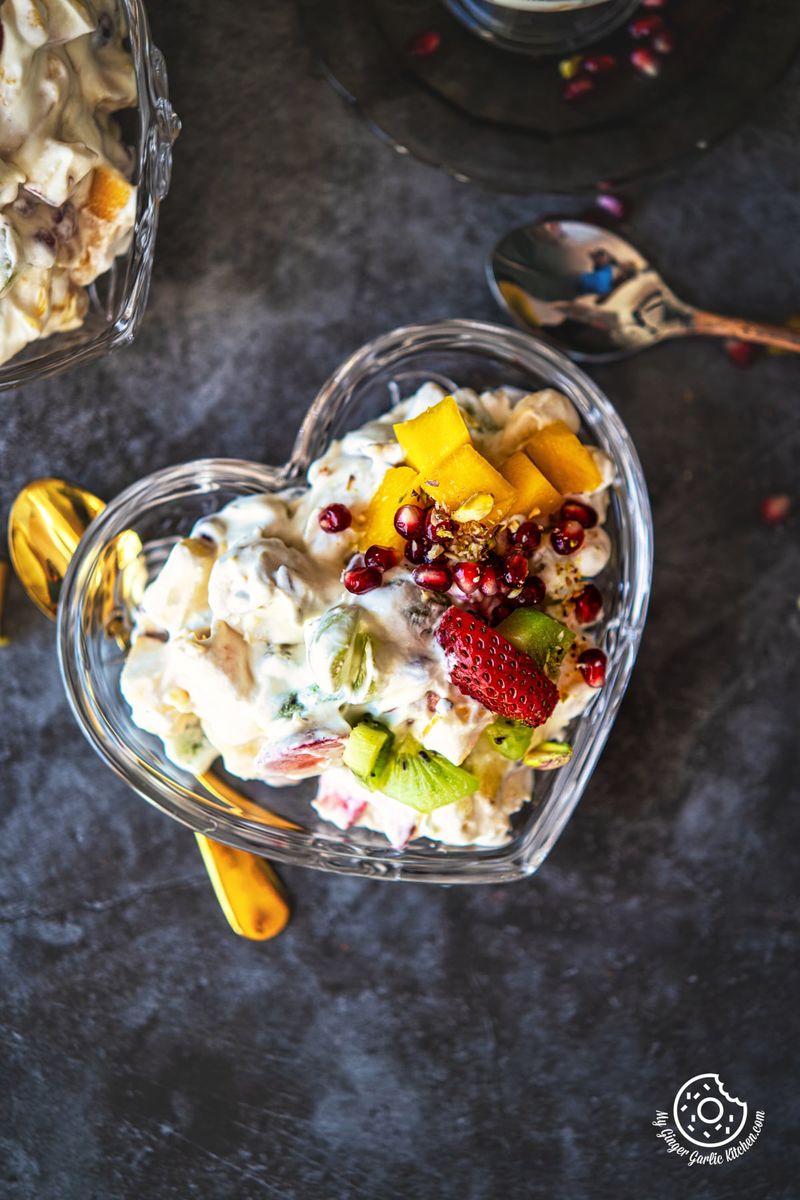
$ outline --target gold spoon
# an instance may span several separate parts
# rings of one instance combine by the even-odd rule
[[[61,586],[69,563],[87,526],[105,507],[103,500],[58,478],[42,478],[29,483],[16,496],[9,515],[8,538],[12,565],[28,596],[49,619],[56,619]],[[270,864],[258,856],[220,844],[199,833],[194,834],[219,903],[234,933],[253,940],[265,940],[279,934],[289,921],[290,910],[283,884]],[[236,811],[257,815],[261,821],[283,828],[298,828],[292,823],[255,805],[209,771],[197,777],[211,794]],[[120,536],[115,549],[120,566],[136,557],[141,549],[141,541],[132,530]]]

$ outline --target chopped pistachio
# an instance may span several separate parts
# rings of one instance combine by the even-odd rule
[[[453,514],[454,519],[461,524],[473,521],[480,521],[491,513],[495,503],[494,497],[489,493],[476,493],[468,498]]]

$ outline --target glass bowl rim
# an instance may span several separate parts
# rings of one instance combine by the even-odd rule
[[[455,319],[400,327],[368,341],[341,364],[321,387],[299,429],[291,455],[284,466],[269,466],[238,459],[199,459],[161,469],[134,482],[107,505],[87,529],[72,560],[63,585],[59,607],[57,648],[61,677],[73,715],[87,740],[111,769],[148,802],[186,826],[240,848],[289,863],[335,872],[434,882],[498,882],[520,878],[536,870],[552,848],[582,796],[606,742],[631,675],[646,618],[653,559],[652,519],[643,472],[630,436],[608,398],[586,374],[557,349],[532,336],[510,328],[471,320]],[[330,843],[314,832],[273,829],[235,813],[210,809],[197,794],[144,762],[118,738],[110,742],[102,727],[104,717],[82,665],[84,600],[99,556],[111,540],[134,520],[136,511],[187,487],[199,492],[216,487],[243,488],[243,493],[267,491],[296,483],[309,464],[317,425],[337,397],[379,368],[399,362],[406,354],[450,346],[497,355],[549,378],[564,375],[579,389],[615,446],[617,471],[631,484],[632,510],[623,509],[622,525],[629,536],[629,557],[620,557],[620,572],[629,585],[620,609],[625,617],[626,644],[610,663],[608,683],[592,706],[602,712],[592,738],[577,761],[569,795],[548,797],[538,818],[521,838],[501,847],[462,847],[428,850],[415,849],[413,842],[401,850]]]

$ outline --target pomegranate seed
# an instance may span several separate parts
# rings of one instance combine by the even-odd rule
[[[582,590],[573,597],[575,617],[581,625],[588,625],[593,623],[597,620],[602,609],[603,602],[601,593],[595,585],[590,583],[585,586]]]
[[[791,508],[791,500],[789,496],[784,494],[777,494],[763,498],[759,507],[759,514],[762,521],[769,525],[779,525],[788,518]]]
[[[468,595],[472,593],[480,583],[481,577],[481,569],[477,563],[470,561],[457,563],[453,569],[453,574],[455,582],[462,592]]]
[[[537,576],[529,576],[525,582],[521,592],[515,602],[518,607],[534,607],[539,605],[544,601],[546,592],[545,586],[541,578]]]
[[[355,594],[363,594],[382,586],[382,576],[381,571],[374,567],[361,567],[359,568],[351,568],[345,571],[342,578],[343,584],[348,591]]]
[[[602,209],[605,214],[618,221],[623,221],[630,215],[631,207],[629,201],[617,195],[610,193],[603,193],[597,196],[596,202],[597,206]]]
[[[426,589],[439,592],[446,592],[452,584],[452,577],[449,568],[445,566],[426,565],[417,567],[413,572],[412,577],[417,585]]]
[[[676,45],[676,38],[674,32],[669,29],[663,29],[656,33],[652,39],[651,45],[660,55],[668,55],[674,52]]]
[[[486,565],[481,572],[480,585],[480,589],[483,594],[487,596],[496,596],[500,590],[500,583],[495,568],[491,565]]]
[[[367,567],[371,567],[383,572],[391,569],[398,564],[398,556],[395,550],[391,548],[377,545],[372,545],[366,551],[364,556]]]
[[[577,521],[585,530],[597,526],[598,517],[595,509],[588,505],[578,501],[566,501],[562,507],[559,515],[561,520]]]
[[[397,509],[394,519],[394,525],[397,532],[406,539],[414,539],[419,538],[423,535],[424,527],[424,514],[423,509],[416,505],[408,504]]]
[[[654,53],[649,49],[645,47],[638,47],[631,52],[631,63],[639,72],[652,78],[658,76],[661,70],[661,65],[660,61]]]
[[[609,54],[592,54],[585,57],[583,61],[583,69],[592,75],[605,74],[615,69],[618,61],[615,55]]]
[[[643,40],[650,37],[662,29],[664,25],[663,17],[656,14],[646,16],[642,16],[635,19],[628,25],[628,31],[631,37],[636,40]]]
[[[492,626],[496,626],[514,611],[514,605],[510,602],[505,600],[498,603],[491,613],[490,622]]]
[[[586,683],[593,688],[600,688],[604,685],[606,678],[606,654],[598,648],[591,648],[582,652],[578,658],[578,666]]]
[[[594,81],[589,77],[580,75],[567,82],[562,90],[562,99],[567,102],[572,102],[578,100],[594,90],[595,86]]]
[[[503,580],[512,588],[521,587],[524,583],[528,575],[528,561],[524,554],[516,553],[508,556],[504,561]]]
[[[448,517],[441,513],[437,513],[435,507],[431,507],[425,510],[424,534],[430,541],[447,540],[454,533],[453,523]]]
[[[415,564],[421,563],[425,561],[428,544],[421,538],[414,538],[406,541],[405,552],[405,557],[410,563]]]
[[[431,56],[441,47],[441,34],[434,30],[425,30],[414,35],[407,44],[407,52],[414,57],[423,58]]]
[[[575,552],[582,546],[585,536],[583,526],[575,520],[568,519],[557,522],[553,527],[550,533],[550,539],[553,550],[559,555],[566,556]]]
[[[340,533],[350,527],[352,520],[352,515],[349,509],[344,505],[335,503],[320,511],[318,518],[321,528],[328,533]]]
[[[729,359],[736,366],[742,368],[749,367],[755,360],[759,352],[759,348],[756,344],[738,339],[729,339],[724,342],[724,348]]]
[[[660,9],[666,6],[669,0],[641,0],[641,6],[647,9]]]
[[[534,521],[527,521],[520,525],[514,534],[512,540],[515,547],[527,554],[531,553],[537,549],[541,541],[541,529]]]

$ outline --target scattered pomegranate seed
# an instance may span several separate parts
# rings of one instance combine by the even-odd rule
[[[442,513],[437,513],[436,508],[432,506],[425,510],[424,535],[431,541],[448,540],[454,531],[453,522]]]
[[[572,102],[578,100],[594,90],[595,84],[593,80],[587,76],[578,76],[566,83],[562,91],[562,99],[567,102]]]
[[[524,583],[528,575],[528,562],[526,556],[521,553],[508,555],[504,562],[503,579],[511,588],[521,587]]]
[[[525,582],[520,593],[515,602],[518,607],[532,607],[540,605],[544,601],[546,592],[545,586],[541,578],[537,576],[529,576]]]
[[[591,529],[597,525],[598,517],[594,508],[581,502],[573,500],[567,500],[562,507],[559,515],[561,520],[576,521],[585,529]]]
[[[647,16],[642,16],[634,19],[628,26],[628,31],[631,37],[636,40],[643,40],[651,37],[663,28],[664,24],[664,19],[660,15],[654,14]]]
[[[372,567],[382,572],[389,570],[396,566],[398,561],[398,556],[395,550],[391,548],[377,545],[372,545],[366,551],[364,556],[367,567]]]
[[[514,546],[528,555],[537,549],[541,541],[541,529],[534,521],[527,521],[520,525],[513,535],[512,540]]]
[[[500,590],[500,582],[495,568],[491,565],[486,565],[481,572],[480,585],[480,589],[483,594],[487,596],[496,596]]]
[[[550,539],[553,550],[559,555],[566,556],[576,552],[582,546],[585,536],[583,526],[577,521],[569,519],[557,522],[553,527],[550,533]]]
[[[345,588],[350,592],[356,594],[363,594],[382,586],[382,576],[381,571],[374,567],[358,567],[347,569],[344,573],[342,579]]]
[[[352,520],[352,515],[349,509],[344,505],[336,503],[321,510],[318,517],[321,528],[328,533],[340,533],[350,527]]]
[[[590,583],[585,586],[582,590],[573,597],[574,610],[577,621],[582,625],[588,625],[593,623],[597,620],[602,609],[603,602],[601,593],[595,585]]]
[[[757,344],[738,339],[727,339],[724,343],[724,348],[729,359],[736,366],[742,368],[750,367],[760,352]]]
[[[759,508],[759,514],[762,521],[769,525],[779,525],[788,518],[791,508],[791,498],[785,494],[776,494],[764,498],[761,502]]]
[[[415,564],[424,562],[428,545],[422,538],[415,538],[407,541],[405,548],[405,557],[410,563]]]
[[[583,69],[591,75],[605,74],[615,69],[618,61],[615,55],[611,54],[592,54],[585,57],[583,61]]]
[[[453,569],[453,574],[455,582],[462,592],[469,596],[479,585],[481,578],[481,568],[477,563],[470,561],[457,563]]]
[[[610,193],[602,193],[596,197],[596,204],[606,214],[615,220],[620,221],[624,220],[630,215],[631,207],[629,201],[617,195]]]
[[[661,62],[651,50],[645,47],[639,47],[631,52],[631,63],[639,72],[652,78],[658,76],[661,70]]]
[[[605,653],[597,648],[591,648],[582,652],[578,658],[578,666],[586,683],[593,688],[600,688],[604,685],[606,678],[606,667],[607,661]]]
[[[439,592],[446,592],[452,584],[452,574],[447,566],[426,565],[417,567],[412,574],[412,578],[417,585],[426,589]]]
[[[407,44],[407,52],[414,57],[425,58],[435,54],[440,47],[442,39],[440,32],[433,30],[425,30],[414,35]]]
[[[668,55],[674,52],[677,43],[674,31],[666,28],[659,31],[653,36],[651,44],[654,50],[663,55]]]
[[[414,539],[419,538],[423,535],[425,522],[423,509],[416,505],[408,504],[397,509],[394,519],[394,525],[397,532],[406,539]]]

